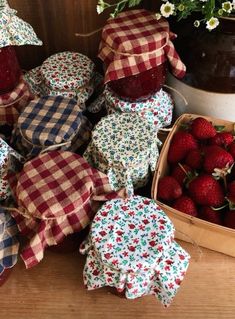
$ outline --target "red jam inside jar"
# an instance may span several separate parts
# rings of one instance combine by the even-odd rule
[[[10,275],[12,271],[12,268],[8,268],[6,269],[1,273],[0,278],[0,287],[6,282]]]
[[[18,84],[21,73],[21,71],[19,63],[16,55],[15,48],[12,46],[6,46],[8,47],[0,48],[0,94],[4,94],[9,92],[13,90],[16,86]]]
[[[164,62],[156,67],[140,73],[139,74],[109,82],[108,84],[111,89],[118,95],[122,98],[133,101],[140,99],[147,98],[151,95],[160,90],[164,84],[166,79],[167,69],[167,62]]]

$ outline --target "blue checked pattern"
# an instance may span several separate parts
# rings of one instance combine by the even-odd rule
[[[4,270],[8,268],[11,268],[16,264],[17,260],[18,252],[19,248],[19,244],[18,240],[16,236],[18,232],[17,227],[14,220],[8,212],[6,212],[2,209],[0,209],[0,276]]]
[[[35,156],[43,149],[49,146],[55,146],[62,143],[68,143],[64,149],[70,150],[71,143],[72,145],[76,139],[76,145],[80,145],[87,140],[91,127],[90,123],[82,113],[82,111],[76,100],[65,98],[61,96],[51,97],[53,96],[44,96],[31,101],[21,114],[18,120],[18,125],[15,132],[16,138],[16,145],[20,145],[23,146],[23,152],[25,156],[30,155]]]

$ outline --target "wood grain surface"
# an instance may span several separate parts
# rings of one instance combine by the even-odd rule
[[[152,318],[187,319],[235,319],[235,259],[203,248],[201,258],[196,248],[190,244],[180,242],[191,255],[190,265],[184,281],[171,306],[166,309],[152,296],[148,296],[134,300],[127,300],[110,293],[109,288],[88,291],[83,287],[82,274],[85,258],[77,252],[63,255],[47,251],[43,261],[37,266],[29,270],[25,269],[22,260],[16,265],[10,278],[0,289],[0,318],[15,319],[40,319],[45,318],[70,319],[87,319],[134,318],[148,319]]]

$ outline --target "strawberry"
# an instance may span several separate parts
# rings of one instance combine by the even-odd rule
[[[168,153],[168,162],[171,163],[177,163],[184,159],[188,152],[194,149],[198,148],[198,144],[194,137],[189,133],[184,131],[179,131],[174,134],[174,135],[171,142]]]
[[[210,122],[205,119],[201,117],[198,117],[192,121],[191,126],[191,134],[197,139],[202,140],[206,139],[211,138],[216,135],[216,131],[214,127]]]
[[[209,139],[209,144],[212,145],[217,145],[222,147],[226,147],[230,145],[234,140],[234,138],[232,134],[228,132],[218,132],[215,136]]]
[[[191,151],[190,151],[186,157],[185,162],[187,165],[194,169],[200,169],[202,166],[203,158],[202,153],[200,149],[196,149]]]
[[[234,142],[230,144],[228,148],[228,152],[231,154],[234,159],[235,159],[235,142]]]
[[[235,205],[235,181],[232,181],[232,182],[228,184],[227,197],[230,202]]]
[[[219,146],[215,145],[211,146],[209,146],[205,148],[204,147],[205,152],[205,156],[203,166],[204,170],[208,173],[213,173],[215,168],[223,169],[227,166],[231,166],[234,162],[232,155],[225,150]]]
[[[224,225],[227,227],[235,229],[235,211],[233,210],[227,210],[225,214]]]
[[[166,201],[170,201],[175,199],[181,196],[182,194],[182,189],[180,185],[177,181],[176,179],[171,176],[165,176],[159,180],[158,191],[158,198]]]
[[[189,173],[191,172],[191,168],[187,165],[183,164],[181,166],[177,165],[176,165],[172,172],[171,176],[175,178],[181,186],[183,185],[187,178],[187,173]]]
[[[203,219],[204,220],[209,221],[209,222],[217,224],[222,225],[222,218],[221,211],[214,210],[209,206],[202,206],[199,212],[199,218]]]
[[[176,200],[173,205],[173,209],[174,208],[182,212],[192,216],[197,216],[197,209],[195,204],[191,198],[187,196],[183,195],[177,199]]]
[[[218,207],[222,205],[224,201],[224,197],[223,190],[218,181],[214,179],[211,175],[203,174],[204,175],[200,175],[193,180],[189,183],[189,192],[190,196],[196,204],[207,206],[211,206]]]

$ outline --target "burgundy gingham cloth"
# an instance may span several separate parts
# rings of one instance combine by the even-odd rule
[[[13,91],[10,92],[2,95],[0,95],[0,123],[1,125],[6,124],[13,125],[17,122],[19,115],[21,111],[34,97],[34,96],[30,91],[28,86],[22,76],[18,84]]]
[[[33,267],[41,261],[43,257],[45,248],[57,244],[66,236],[74,232],[78,232],[84,228],[90,223],[99,207],[99,201],[104,201],[119,197],[125,197],[124,190],[117,192],[112,191],[106,175],[93,168],[79,155],[66,151],[51,151],[40,155],[24,165],[23,169],[19,175],[16,187],[11,189],[15,192],[15,199],[18,206],[18,210],[13,210],[12,214],[16,221],[21,234],[29,236],[30,241],[26,248],[23,250],[21,256],[24,261],[27,268]]]
[[[119,14],[116,18],[108,19],[107,23],[103,29],[102,35],[102,39],[100,44],[98,57],[104,62],[107,68],[105,76],[105,83],[138,74],[155,67],[163,63],[168,59],[171,65],[172,72],[175,76],[180,78],[184,76],[186,69],[175,49],[171,40],[177,36],[169,31],[169,25],[166,19],[162,18],[158,21],[154,13],[144,10],[130,10]]]

